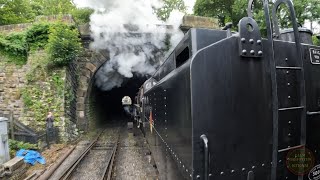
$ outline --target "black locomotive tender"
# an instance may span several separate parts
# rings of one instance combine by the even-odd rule
[[[311,37],[312,33],[304,29],[298,29],[293,6],[290,0],[278,0],[274,5],[272,13],[273,17],[272,29],[267,0],[263,1],[267,27],[267,39],[261,38],[259,27],[251,14],[252,0],[248,4],[248,17],[244,17],[239,23],[239,33],[233,33],[227,28],[223,30],[191,29],[153,76],[143,84],[136,99],[136,106],[139,112],[137,118],[147,138],[162,179],[176,179],[185,178],[189,179],[242,180],[311,179],[308,174],[297,176],[286,167],[286,155],[293,149],[300,147],[308,147],[315,157],[314,167],[320,163],[320,48],[312,44]],[[290,11],[293,27],[291,31],[279,32],[276,14],[278,8],[281,3],[286,4]]]

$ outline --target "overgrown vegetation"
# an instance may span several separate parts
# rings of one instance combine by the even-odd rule
[[[24,32],[5,34],[0,35],[0,42],[1,54],[7,56],[9,60],[18,64],[25,64],[27,60],[28,53],[33,52],[32,51],[44,49],[48,52],[50,60],[50,64],[54,66],[64,66],[68,64],[71,60],[78,56],[81,50],[81,46],[80,42],[79,33],[74,25],[68,25],[60,22],[58,23],[38,23],[33,25]]]
[[[95,11],[93,9],[87,8],[76,8],[78,9],[74,9],[71,13],[74,19],[74,20],[78,25],[83,24],[90,22],[90,18],[91,14]]]
[[[62,116],[63,109],[64,100],[63,98],[65,93],[64,80],[64,73],[63,69],[59,68],[53,68],[49,66],[50,59],[48,55],[45,51],[38,51],[32,53],[29,58],[30,62],[30,68],[26,75],[27,81],[27,85],[23,88],[21,93],[23,101],[25,105],[25,110],[29,110],[33,112],[33,116],[36,121],[44,123],[44,118],[48,111],[52,111],[55,117],[59,117]]]
[[[194,10],[195,15],[203,16],[212,17],[218,18],[221,26],[225,26],[225,23],[232,22],[235,28],[237,28],[237,24],[241,18],[247,15],[246,9],[247,11],[248,1],[246,0],[227,0],[229,1],[221,0],[196,0]],[[293,1],[297,19],[298,23],[303,25],[305,20],[316,22],[320,22],[320,5],[319,0],[301,0],[297,1]],[[288,8],[284,5],[279,8],[280,13],[278,13],[281,26],[284,27],[291,27],[290,23],[289,16]],[[254,16],[257,21],[263,23],[265,22],[264,17],[265,19],[262,5],[262,1],[254,1]],[[270,5],[272,5],[272,1],[269,1]]]
[[[0,17],[0,25],[23,23],[33,22],[37,16],[59,15],[66,14],[72,14],[75,18],[78,24],[89,22],[89,17],[93,11],[87,8],[77,8],[71,0],[12,0],[0,0],[0,7],[1,5],[0,12],[1,16]]]
[[[9,143],[10,155],[12,157],[14,157],[16,152],[17,151],[21,149],[33,150],[37,150],[38,149],[38,145],[36,144],[26,143],[21,141],[17,141],[15,140],[9,139]]]
[[[81,45],[79,37],[79,33],[77,29],[73,28],[68,28],[68,26],[64,24],[57,24],[54,26],[50,26],[50,31],[49,38],[47,46],[47,51],[50,56],[51,63],[52,63],[56,66],[64,66],[70,63],[73,59],[77,57],[81,50]]]
[[[313,36],[312,38],[314,46],[315,45],[320,46],[320,34],[319,37]]]

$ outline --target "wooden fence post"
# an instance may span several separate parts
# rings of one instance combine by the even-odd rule
[[[10,139],[14,140],[14,122],[13,113],[11,109],[10,114],[10,119],[9,117],[10,126],[10,137],[11,135]]]

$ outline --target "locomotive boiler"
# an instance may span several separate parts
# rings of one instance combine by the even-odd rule
[[[255,180],[316,179],[318,174],[312,173],[320,169],[320,60],[320,47],[314,46],[310,40],[311,32],[298,28],[291,0],[279,0],[275,2],[272,11],[272,24],[269,12],[268,1],[264,0],[264,8],[267,27],[267,38],[262,38],[259,28],[251,13],[252,0],[249,3],[248,16],[240,19],[238,33],[231,33],[230,29],[220,30],[198,29],[190,29],[154,75],[143,84],[136,98],[136,103],[139,121],[147,139],[160,174],[160,179],[194,179],[235,180]],[[286,3],[290,13],[293,29],[289,31],[280,31],[278,25],[276,14],[278,8],[281,3]],[[297,158],[300,154],[303,158]]]

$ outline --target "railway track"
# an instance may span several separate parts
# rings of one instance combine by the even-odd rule
[[[80,153],[78,157],[73,160],[70,164],[56,179],[62,180],[85,179],[107,180],[111,179],[113,166],[114,165],[114,161],[118,147],[121,130],[121,128],[108,128],[101,131],[92,142],[91,141],[85,149]]]

